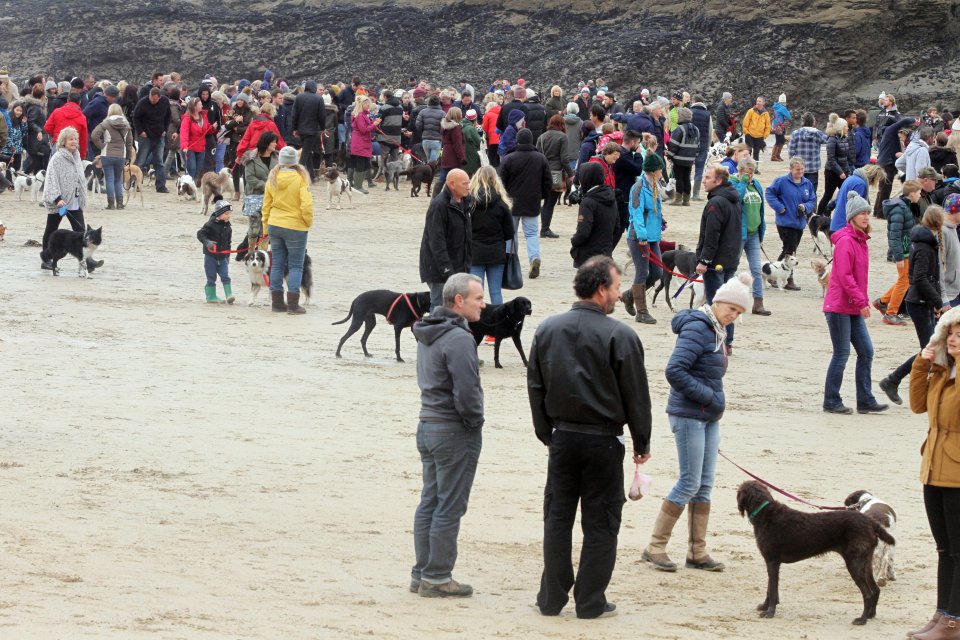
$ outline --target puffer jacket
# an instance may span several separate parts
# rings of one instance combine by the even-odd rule
[[[830,135],[827,141],[827,159],[824,171],[829,171],[838,175],[849,175],[851,171],[848,161],[849,147],[846,136]]]
[[[229,254],[217,255],[217,252],[221,252],[230,250],[232,243],[232,227],[230,221],[218,221],[215,214],[210,216],[207,222],[198,230],[197,235],[198,240],[202,243],[204,255],[210,255],[220,258],[229,259]]]
[[[587,162],[594,156],[596,155],[598,141],[601,135],[599,131],[593,130],[588,133],[584,138],[580,146],[578,160],[578,166]]]
[[[941,288],[941,270],[938,250],[939,246],[937,238],[929,228],[917,224],[910,232],[910,240],[911,244],[909,270],[909,280],[910,286],[904,299],[909,303],[927,306],[937,309],[941,308],[943,300]]]
[[[500,105],[496,104],[483,115],[482,126],[488,145],[498,145],[500,140],[500,134],[497,132],[496,123],[500,113]]]
[[[373,154],[372,143],[372,135],[375,127],[368,111],[361,111],[352,121],[353,132],[350,138],[350,154],[359,157],[372,158]]]
[[[133,132],[129,124],[122,115],[115,115],[105,119],[93,130],[91,138],[96,148],[100,149],[102,156],[133,159],[136,154],[133,143]]]
[[[867,242],[870,237],[863,232],[854,228],[852,224],[848,224],[833,234],[830,239],[834,243],[833,264],[831,276],[822,309],[825,313],[829,312],[850,315],[859,315],[861,310],[870,304],[868,293],[869,253]]]
[[[552,188],[552,178],[548,162],[545,157],[530,144],[518,144],[514,152],[505,157],[500,167],[500,177],[512,201],[512,216],[534,217],[540,215],[541,202],[547,197]]]
[[[421,140],[430,140],[441,141],[441,123],[445,115],[443,109],[439,107],[427,106],[418,115],[415,124],[416,128],[420,135]]]
[[[543,134],[546,128],[548,117],[545,107],[539,102],[539,98],[534,98],[534,100],[525,104],[525,126],[533,133],[534,145],[538,141],[539,137]]]
[[[886,218],[888,231],[887,235],[888,243],[887,260],[895,262],[910,257],[910,234],[917,222],[914,212],[914,205],[905,197],[888,199],[882,203],[882,208]]]
[[[754,138],[764,139],[769,136],[771,127],[771,120],[769,111],[765,109],[759,111],[755,106],[746,111],[743,119],[742,126],[743,133]]]
[[[680,125],[671,132],[670,139],[667,150],[667,157],[671,158],[675,165],[689,167],[694,165],[700,148],[699,131],[697,127],[691,121]]]
[[[567,159],[569,156],[567,135],[563,132],[556,130],[548,130],[535,143],[536,148],[546,157],[550,165],[551,171],[559,171],[568,169]]]
[[[442,152],[441,159],[441,168],[447,169],[464,168],[466,161],[465,139],[462,128],[459,123],[451,120],[444,119],[441,123],[442,130],[441,135]]]
[[[481,165],[480,151],[482,142],[479,132],[474,124],[469,121],[465,121],[462,125],[462,129],[465,148],[465,164],[463,168],[471,177],[480,169]]]
[[[277,186],[275,187],[268,182],[264,192],[264,200],[262,210],[262,223],[264,230],[270,225],[293,230],[309,231],[313,223],[313,204],[312,195],[309,190],[309,180],[304,180],[298,171],[290,169],[279,170],[277,176]]]
[[[582,122],[577,114],[568,114],[564,116],[564,122],[566,129],[568,157],[564,160],[568,163],[576,160],[579,152],[582,141],[581,128]]]
[[[39,151],[45,154],[49,152],[49,135],[46,133],[45,126],[46,121],[45,100],[37,99],[29,95],[23,98],[25,114],[27,118],[28,128],[28,134],[24,140],[24,147],[27,152],[35,154]],[[37,140],[37,134],[41,134],[41,140]]]
[[[395,97],[391,97],[381,108],[379,113],[381,120],[378,126],[379,130],[376,135],[376,141],[399,147],[403,125],[403,116],[404,112],[399,99]]]
[[[204,152],[206,148],[206,137],[214,132],[205,111],[201,109],[201,113],[200,125],[191,117],[185,114],[181,119],[180,128],[180,146],[183,151],[200,152]]]
[[[67,127],[74,127],[78,132],[80,145],[79,150],[81,159],[85,159],[88,147],[88,136],[87,121],[78,104],[70,102],[52,112],[50,116],[46,121],[44,128],[54,142],[58,139],[60,132]]]
[[[514,235],[510,210],[498,193],[481,188],[475,196],[475,206],[470,216],[472,228],[472,265],[500,265],[506,262],[506,242],[512,239]]]
[[[739,262],[742,243],[741,239],[742,219],[739,195],[733,185],[728,182],[717,187],[709,193],[709,199],[705,207],[701,218],[699,238],[696,252],[698,261],[713,269],[718,265],[726,269],[735,269]]]
[[[575,234],[571,238],[571,247],[570,254],[574,261],[574,268],[578,268],[588,259],[597,255],[612,256],[614,236],[618,221],[618,211],[614,192],[606,183],[593,187],[584,194],[580,203]]]
[[[271,130],[277,137],[277,150],[281,149],[286,145],[279,129],[276,125],[273,119],[263,115],[257,115],[251,121],[238,145],[237,152],[237,164],[239,164],[245,152],[250,149],[256,149],[258,143],[263,133]]]
[[[630,216],[628,237],[632,236],[639,242],[657,243],[661,240],[663,223],[662,208],[662,197],[660,193],[655,200],[653,191],[646,176],[642,176],[631,189],[628,207]]]
[[[683,309],[673,319],[670,327],[677,336],[676,344],[665,368],[665,376],[670,386],[666,412],[670,415],[704,421],[715,421],[721,418],[725,409],[725,398],[722,380],[727,368],[726,351],[721,342],[718,347],[717,334],[711,321],[705,312],[698,309]]]

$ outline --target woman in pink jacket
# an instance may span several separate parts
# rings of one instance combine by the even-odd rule
[[[353,132],[350,138],[350,154],[354,171],[352,187],[364,194],[368,193],[363,187],[371,168],[372,148],[372,135],[380,118],[371,119],[369,112],[372,106],[372,100],[367,96],[358,99],[353,110],[352,127]]]
[[[875,413],[885,411],[888,405],[878,403],[871,390],[871,369],[874,351],[866,324],[871,312],[868,288],[869,251],[867,245],[869,239],[871,204],[852,190],[848,195],[846,215],[847,225],[833,234],[834,249],[833,268],[823,307],[833,346],[833,354],[826,375],[823,410],[830,413],[850,414],[854,411],[843,404],[840,392],[851,343],[857,354],[855,378],[857,407],[857,413]]]
[[[214,132],[207,118],[207,110],[202,109],[202,101],[198,98],[192,98],[188,104],[186,114],[181,118],[180,131],[180,147],[186,156],[185,160],[187,172],[199,186],[200,174],[204,164],[204,156],[206,145],[206,136]]]

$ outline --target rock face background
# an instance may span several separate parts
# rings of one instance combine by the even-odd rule
[[[196,1],[40,0],[26,3],[4,2],[0,61],[18,82],[40,69],[61,76],[91,70],[99,77],[143,81],[153,70],[178,70],[193,83],[206,71],[224,78],[259,78],[267,64],[283,79],[346,79],[358,72],[367,82],[383,78],[394,85],[412,74],[448,85],[463,75],[479,88],[493,77],[524,78],[541,91],[557,82],[567,90],[582,78],[600,76],[624,99],[646,85],[661,96],[678,87],[702,94],[713,104],[724,90],[732,91],[741,105],[749,105],[755,95],[775,96],[786,91],[791,106],[823,112],[852,105],[873,106],[880,91],[893,91],[902,109],[916,110],[933,104],[960,109],[960,0],[735,0],[677,1],[667,3],[576,0],[569,2],[486,1],[439,3],[410,0],[384,3],[342,2]]]

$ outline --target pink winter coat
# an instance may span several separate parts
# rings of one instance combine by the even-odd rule
[[[856,229],[850,223],[833,234],[831,239],[835,244],[833,256],[833,266],[823,306],[823,311],[851,315],[859,315],[862,308],[869,306],[868,283],[869,254],[867,243],[870,237],[863,232]]]
[[[352,120],[352,127],[353,131],[350,142],[350,153],[355,156],[362,157],[371,158],[373,154],[372,149],[372,133],[374,129],[374,125],[370,117],[369,112],[362,112]]]

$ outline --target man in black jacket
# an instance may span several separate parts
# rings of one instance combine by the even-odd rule
[[[525,125],[531,132],[533,136],[533,144],[536,144],[539,138],[546,129],[548,119],[545,107],[541,104],[539,96],[534,94],[523,106],[526,115],[524,119]]]
[[[472,224],[470,219],[469,176],[462,169],[453,169],[447,175],[444,188],[433,197],[427,211],[420,250],[419,267],[421,281],[427,284],[430,291],[431,310],[442,305],[442,294],[445,282],[453,273],[467,273],[471,265]]]
[[[605,593],[615,565],[618,533],[625,496],[623,487],[624,423],[630,428],[634,462],[641,465],[650,459],[651,406],[642,345],[636,333],[626,325],[608,317],[618,302],[621,271],[610,257],[596,256],[583,263],[574,278],[574,289],[579,301],[567,312],[546,318],[538,328],[531,345],[527,379],[528,393],[536,437],[550,449],[544,501],[544,568],[536,603],[542,615],[557,616],[569,600],[569,590],[573,586],[578,618],[594,618],[614,612],[616,606],[606,600]],[[576,578],[571,561],[571,536],[579,501],[581,505],[582,549]]]
[[[541,263],[538,224],[542,201],[547,198],[552,188],[552,179],[549,162],[545,156],[534,148],[532,132],[523,127],[517,134],[517,147],[504,158],[499,168],[501,180],[513,202],[512,211],[515,231],[522,223],[530,266],[529,278],[534,279],[539,276]]]
[[[320,133],[324,129],[325,113],[325,106],[323,100],[317,93],[317,83],[309,79],[304,85],[304,92],[297,96],[294,101],[291,117],[291,127],[294,135],[299,137],[301,141],[301,153],[300,164],[305,167],[313,183],[317,181],[314,173],[317,144]]]
[[[736,189],[729,181],[729,173],[725,167],[706,167],[703,178],[703,186],[708,195],[708,200],[702,214],[699,236],[696,252],[698,263],[695,271],[703,277],[706,302],[712,304],[715,293],[726,281],[734,277],[739,264],[742,239],[741,205],[739,195]],[[727,343],[728,353],[732,353],[733,322],[727,326]]]
[[[514,99],[502,105],[501,110],[496,123],[496,129],[501,133],[505,131],[509,122],[508,118],[511,111],[515,109],[519,109],[526,115],[526,108],[523,103],[526,97],[526,90],[523,86],[518,86],[513,89]]]
[[[629,128],[624,134],[620,155],[612,167],[616,184],[616,200],[618,212],[618,227],[615,232],[613,246],[614,250],[629,225],[629,204],[630,192],[638,176],[642,175],[643,157],[637,150],[640,145],[642,134]]]
[[[148,96],[139,100],[134,110],[133,117],[133,123],[137,139],[138,150],[136,163],[146,176],[148,164],[153,163],[155,168],[156,188],[157,193],[168,193],[166,186],[165,153],[166,135],[171,119],[169,100],[163,95],[160,88],[155,87],[150,90]]]

